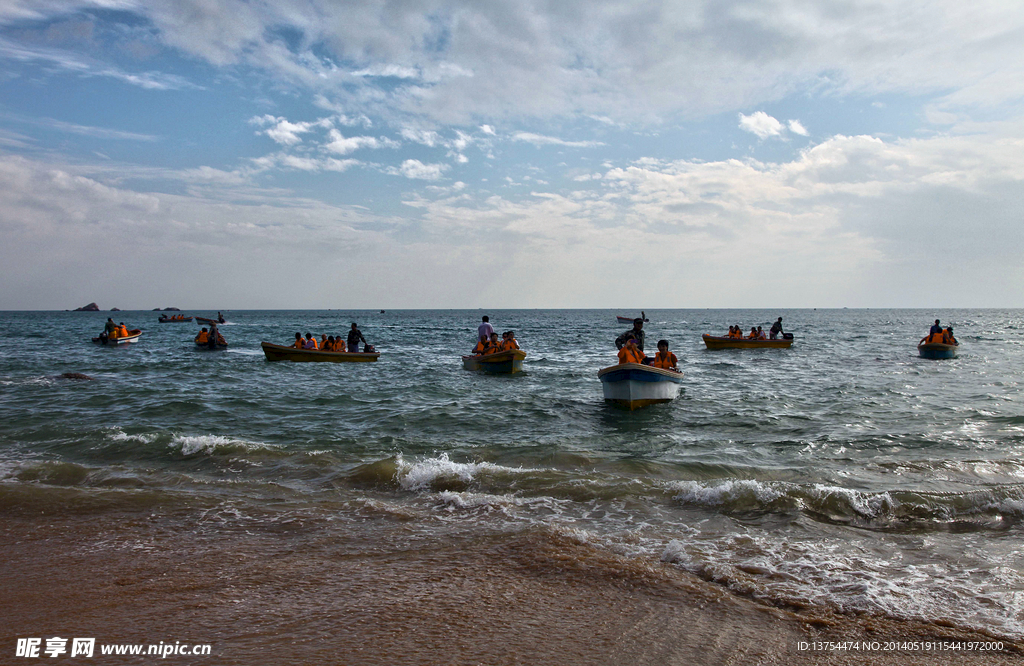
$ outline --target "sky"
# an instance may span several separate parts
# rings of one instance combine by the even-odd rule
[[[468,0],[0,0],[0,309],[68,309],[96,301],[102,309],[387,308],[571,308],[1024,307],[1024,14],[1018,1],[740,0]]]

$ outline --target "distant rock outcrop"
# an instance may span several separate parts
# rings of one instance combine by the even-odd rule
[[[181,311],[180,308],[174,307],[166,307],[164,308],[154,308],[153,312],[154,311],[174,311],[176,312]]]
[[[110,310],[112,312],[119,312],[122,311],[118,308],[115,307]]]
[[[100,309],[97,304],[94,302],[85,306],[77,308],[73,311],[80,312],[98,312]]]

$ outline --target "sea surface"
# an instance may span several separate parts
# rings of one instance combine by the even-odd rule
[[[65,511],[148,512],[159,522],[163,506],[190,513],[196,532],[275,530],[298,549],[315,534],[328,534],[349,551],[412,548],[450,538],[535,538],[586,543],[620,563],[654,562],[681,577],[697,576],[734,593],[771,605],[938,621],[1019,639],[1024,636],[1024,527],[1024,401],[1024,311],[1016,310],[647,310],[648,352],[667,338],[685,375],[676,401],[630,412],[605,404],[596,371],[616,361],[613,339],[626,329],[611,310],[225,311],[228,351],[199,351],[192,342],[197,324],[158,324],[156,312],[115,312],[115,320],[144,331],[139,343],[116,349],[90,343],[110,313],[0,312],[0,512],[41,521]],[[378,363],[349,364],[266,362],[258,344],[263,340],[289,344],[295,332],[344,335],[353,321],[382,354]],[[528,355],[521,376],[490,376],[463,371],[459,356],[471,349],[482,314],[488,314],[497,332],[512,329]],[[701,333],[724,334],[730,324],[768,326],[779,315],[797,340],[790,350],[704,350]],[[956,360],[921,360],[914,347],[936,317],[953,326],[962,348]],[[61,378],[72,371],[92,380]]]

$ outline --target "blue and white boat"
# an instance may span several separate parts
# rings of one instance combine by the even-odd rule
[[[683,375],[677,371],[662,369],[635,363],[624,363],[602,369],[597,373],[601,381],[605,400],[632,410],[652,404],[672,401],[678,395]]]

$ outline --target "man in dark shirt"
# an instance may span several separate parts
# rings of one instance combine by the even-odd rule
[[[777,339],[777,335],[783,334],[782,317],[780,316],[777,320],[772,326],[770,330],[769,335],[770,339]]]
[[[633,328],[624,333],[616,338],[615,342],[617,349],[621,349],[624,345],[628,337],[633,337],[636,341],[636,345],[642,353],[644,349],[645,332],[643,330],[643,319],[637,317],[633,322]]]
[[[940,320],[936,318],[934,325],[930,329],[929,334],[938,333],[940,334],[944,331],[940,325]]]
[[[351,323],[351,329],[348,333],[347,338],[347,342],[348,352],[359,352],[359,342],[362,341],[365,345],[366,341],[361,332],[357,327],[356,323]]]

